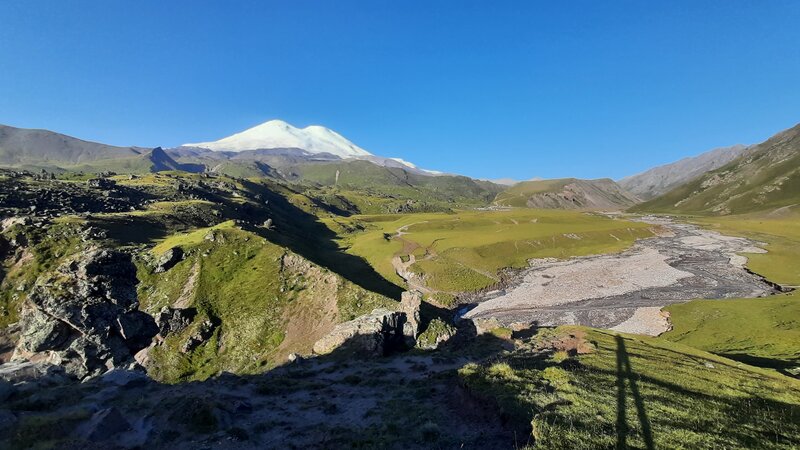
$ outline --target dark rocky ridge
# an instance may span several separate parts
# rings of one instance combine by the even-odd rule
[[[61,265],[55,272],[40,277],[23,307],[20,324],[20,337],[13,360],[40,360],[44,359],[65,368],[67,373],[78,378],[93,376],[118,367],[134,368],[133,355],[147,346],[158,330],[152,317],[138,310],[136,269],[129,255],[121,252],[96,248],[85,251]]]

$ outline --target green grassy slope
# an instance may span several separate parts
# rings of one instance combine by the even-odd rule
[[[800,383],[796,380],[678,344],[648,338],[575,327],[563,327],[550,331],[545,331],[513,352],[483,365],[469,364],[459,371],[464,387],[477,396],[497,405],[516,426],[519,445],[528,444],[537,449],[660,448],[796,448],[800,443]],[[553,350],[542,353],[542,347]]]
[[[726,165],[652,200],[633,207],[631,211],[697,214],[739,214],[772,209],[800,203],[800,124],[777,135],[747,151],[743,156]]]
[[[293,166],[284,170],[294,173],[296,180],[326,186],[336,186],[345,191],[356,191],[424,202],[442,202],[446,204],[469,206],[480,206],[488,204],[503,187],[488,182],[484,182],[461,176],[429,176],[417,174],[400,168],[382,167],[367,161],[344,161],[338,162],[306,164]],[[339,174],[338,183],[336,177],[337,171]]]
[[[520,182],[499,193],[494,200],[495,204],[503,206],[564,209],[613,209],[626,208],[635,204],[638,200],[610,179],[584,180],[572,178],[542,180]]]
[[[182,353],[179,348],[195,330],[196,326],[169,337],[163,345],[154,349],[151,375],[160,380],[170,381],[204,379],[223,370],[236,373],[255,373],[281,363],[289,351],[278,352],[280,344],[291,346],[291,351],[308,353],[315,340],[336,323],[370,311],[379,306],[392,307],[393,301],[377,294],[362,289],[334,274],[253,233],[238,229],[232,222],[225,222],[217,226],[172,236],[155,246],[152,251],[156,255],[176,245],[188,253],[188,257],[166,273],[156,274],[142,264],[139,271],[139,297],[144,309],[154,315],[163,307],[177,304],[198,309],[195,326],[204,320],[218,321],[220,325],[211,340],[190,353]],[[301,317],[288,314],[293,304],[303,304],[304,313],[321,312],[313,317],[314,324],[304,322]],[[291,325],[305,327],[303,336],[309,340],[286,342],[287,328]]]
[[[540,257],[565,257],[620,251],[631,245],[635,239],[653,235],[648,225],[572,211],[516,209],[509,211],[461,211],[451,214],[425,214],[361,216],[325,220],[329,227],[336,229],[354,228],[355,223],[361,227],[350,234],[343,233],[342,245],[348,247],[348,252],[364,258],[382,275],[396,283],[403,283],[395,273],[391,261],[393,256],[415,255],[417,262],[410,269],[424,277],[429,288],[453,293],[480,289],[497,283],[500,269],[510,267],[520,268],[526,266],[528,259]],[[398,237],[392,237],[402,227],[404,234]]]
[[[775,368],[784,371],[800,366],[800,294],[796,292],[763,299],[740,299],[720,301],[699,300],[683,304],[671,305],[665,309],[670,312],[673,330],[661,336],[662,339],[679,342],[756,365]],[[800,286],[800,211],[784,209],[775,213],[766,213],[698,219],[700,223],[728,234],[744,236],[767,243],[768,254],[748,254],[748,268],[774,281],[789,286]]]

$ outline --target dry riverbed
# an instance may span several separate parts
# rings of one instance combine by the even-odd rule
[[[747,259],[740,253],[765,253],[748,239],[727,236],[689,224],[675,222],[667,218],[646,217],[639,220],[662,227],[666,231],[657,237],[641,240],[630,249],[619,254],[573,258],[565,261],[550,259],[532,260],[530,266],[511,287],[484,297],[462,317],[476,321],[489,320],[505,325],[528,324],[547,326],[577,324],[655,336],[669,329],[669,320],[660,310],[666,305],[701,298],[716,299],[765,296],[778,292],[775,286],[743,268]]]

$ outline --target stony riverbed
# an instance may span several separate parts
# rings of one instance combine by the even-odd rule
[[[663,232],[656,237],[639,241],[630,249],[619,254],[583,257],[566,260],[544,259],[531,261],[531,266],[507,289],[487,295],[462,317],[476,321],[491,320],[507,326],[513,324],[551,326],[567,324],[577,324],[656,336],[669,328],[668,318],[660,311],[664,306],[699,298],[717,299],[766,296],[779,292],[779,287],[746,270],[743,265],[747,260],[741,253],[765,253],[756,243],[747,239],[727,236],[689,224],[675,222],[668,218],[647,217],[638,219],[660,227]]]

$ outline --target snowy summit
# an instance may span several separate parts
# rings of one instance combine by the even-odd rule
[[[269,149],[288,149],[292,148],[301,149],[311,153],[328,153],[343,158],[354,158],[372,155],[334,131],[321,126],[310,126],[300,129],[280,120],[271,120],[254,127],[213,142],[192,143],[182,144],[186,147],[197,147],[217,151],[239,151]]]

